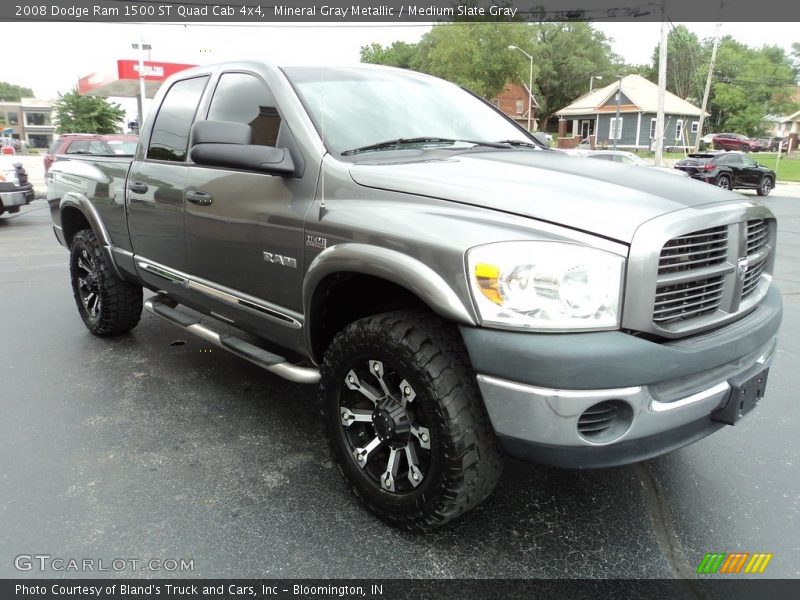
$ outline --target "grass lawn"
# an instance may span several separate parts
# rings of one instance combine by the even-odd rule
[[[796,153],[790,154],[791,158],[787,158],[786,154],[782,155],[780,161],[777,160],[777,153],[755,153],[751,154],[752,158],[761,164],[776,171],[777,179],[778,182],[800,182],[800,156]]]

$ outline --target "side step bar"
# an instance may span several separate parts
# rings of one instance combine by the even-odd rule
[[[266,370],[290,381],[307,384],[315,384],[319,382],[321,376],[317,368],[300,367],[287,362],[285,358],[264,350],[234,336],[219,333],[202,324],[198,319],[176,310],[177,303],[165,296],[154,296],[145,300],[144,309],[201,338],[220,348],[224,349]]]

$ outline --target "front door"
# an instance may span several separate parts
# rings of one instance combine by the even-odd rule
[[[292,317],[302,313],[303,252],[304,248],[303,230],[305,215],[313,201],[315,181],[310,178],[294,178],[194,165],[189,170],[186,189],[187,199],[186,225],[189,271],[201,284],[195,291],[217,302],[215,313],[236,322],[259,322],[254,317],[266,314],[272,318]],[[279,114],[272,94],[264,81],[252,73],[228,72],[221,75],[210,104],[207,118],[211,120],[241,122],[251,126],[256,144],[283,147],[289,146],[291,133]]]

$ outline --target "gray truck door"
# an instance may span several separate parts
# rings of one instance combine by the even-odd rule
[[[221,289],[238,298],[263,300],[277,310],[302,311],[303,251],[303,219],[313,200],[315,182],[307,178],[286,178],[257,172],[193,165],[189,169],[187,182],[186,229],[189,272],[211,287],[206,293],[213,299],[221,298],[213,291]],[[286,136],[291,135],[287,125],[282,119],[272,93],[264,81],[253,73],[225,72],[220,77],[210,102],[207,116],[209,120],[246,123],[252,127],[255,144],[286,147]],[[217,312],[240,321],[236,304],[218,305]]]

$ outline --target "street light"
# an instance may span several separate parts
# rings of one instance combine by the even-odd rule
[[[514,45],[511,45],[507,47],[510,50],[517,50],[524,54],[529,59],[530,63],[530,70],[528,92],[528,109],[527,128],[530,133],[531,131],[532,101],[532,91],[533,69],[533,56],[529,54],[520,48]]]
[[[593,90],[593,82],[595,79],[598,80],[602,80],[603,78],[603,76],[592,76],[590,79],[590,87],[589,92],[590,94]]]
[[[152,46],[140,40],[140,43],[133,43],[131,47],[135,50],[140,50],[138,63],[139,81],[139,96],[137,100],[138,116],[138,123],[139,131],[141,131],[144,115],[143,109],[145,100],[145,81],[144,56],[144,52],[148,52],[148,60]]]

